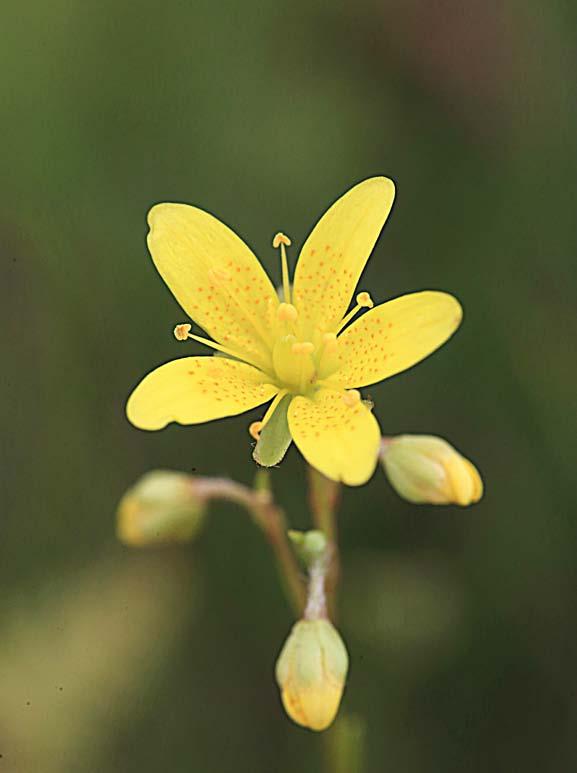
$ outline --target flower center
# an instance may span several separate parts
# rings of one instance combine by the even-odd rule
[[[336,334],[317,331],[312,340],[303,340],[299,333],[299,318],[297,310],[292,304],[280,303],[277,312],[279,334],[273,345],[272,354],[272,363],[275,377],[280,385],[289,392],[306,395],[314,389],[317,381],[329,377],[340,368],[339,347]]]
[[[337,327],[331,330],[321,326],[312,329],[302,324],[296,307],[292,302],[292,291],[286,251],[286,247],[291,245],[291,239],[282,233],[277,233],[273,240],[273,247],[280,249],[282,281],[282,293],[279,289],[279,302],[275,311],[273,303],[269,303],[265,314],[259,321],[259,327],[263,332],[263,338],[267,338],[267,356],[261,361],[247,358],[243,352],[192,333],[190,323],[177,324],[173,335],[180,341],[191,339],[208,346],[229,357],[246,362],[268,374],[283,394],[290,393],[310,396],[320,386],[334,388],[336,384],[324,382],[341,368],[344,357],[337,336],[362,308],[372,308],[374,304],[368,292],[360,292],[356,297],[356,305],[345,316]],[[227,271],[211,269],[214,280],[227,281]]]

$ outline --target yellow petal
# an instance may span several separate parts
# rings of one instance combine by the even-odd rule
[[[359,400],[354,404],[344,399],[345,394],[322,388],[311,399],[301,396],[294,397],[288,409],[289,428],[294,441],[308,463],[330,478],[351,485],[361,485],[370,478],[376,466],[380,439],[379,425],[370,410]]]
[[[346,388],[364,386],[375,383],[398,373],[416,364],[441,346],[457,329],[462,318],[462,310],[459,302],[452,296],[438,291],[425,291],[405,295],[378,306],[366,313],[339,336],[339,355],[343,360],[343,365],[335,375],[335,379]]]
[[[384,177],[376,177],[364,181],[352,188],[334,203],[315,226],[302,248],[296,269],[294,283],[294,300],[305,330],[309,331],[321,324],[328,331],[335,329],[347,310],[360,276],[393,204],[395,189],[392,181]]]
[[[209,213],[189,205],[165,203],[154,206],[149,213],[148,246],[157,269],[185,312],[217,341],[258,366],[267,366],[272,338],[270,321],[278,304],[278,297],[264,269],[247,245],[229,228]]]
[[[169,423],[194,424],[241,413],[268,401],[278,390],[266,382],[267,376],[247,364],[219,357],[206,356],[181,358],[164,364],[145,376],[129,397],[126,409],[128,420],[140,429],[151,430],[161,429]]]

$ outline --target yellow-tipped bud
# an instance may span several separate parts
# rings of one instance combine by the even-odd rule
[[[469,505],[478,501],[483,493],[483,484],[479,473],[473,464],[443,439],[435,436],[402,435],[384,442],[381,457],[389,481],[400,496],[413,503],[445,504]]]
[[[340,635],[330,621],[323,619],[316,620],[300,620],[294,626],[282,649],[276,664],[276,679],[281,691],[282,702],[287,713],[294,722],[315,731],[325,730],[333,721],[338,710],[346,679],[348,668],[348,654]]]
[[[205,514],[205,504],[195,491],[195,477],[182,473],[165,470],[155,470],[146,474],[124,494],[117,508],[117,537],[126,545],[139,547],[157,544],[189,541],[196,535],[202,525]]]

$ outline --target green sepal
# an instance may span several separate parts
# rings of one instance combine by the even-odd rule
[[[279,464],[284,457],[292,441],[288,424],[288,408],[293,395],[285,395],[276,408],[273,414],[262,431],[253,452],[253,457],[258,464],[265,467],[270,467]]]

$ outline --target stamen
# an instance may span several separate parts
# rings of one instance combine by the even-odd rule
[[[298,354],[311,354],[314,350],[314,345],[310,342],[294,342],[291,348],[293,353]]]
[[[255,421],[250,424],[248,431],[252,438],[258,441],[260,437],[260,433],[263,427],[263,423],[260,421]]]
[[[291,246],[292,242],[291,242],[290,238],[281,232],[279,232],[274,236],[273,241],[273,248],[278,248],[282,244],[287,246]]]
[[[188,323],[182,323],[175,326],[173,333],[176,340],[180,341],[184,341],[188,339],[191,328],[192,330],[192,325]]]
[[[282,279],[284,300],[287,304],[291,304],[290,282],[286,252],[285,246],[291,246],[291,239],[279,231],[273,238],[273,248],[278,249],[280,246],[281,256]]]
[[[336,331],[338,333],[351,321],[361,308],[373,308],[374,304],[369,293],[365,291],[363,291],[356,296],[356,306],[344,317]]]
[[[346,406],[352,408],[359,404],[361,399],[361,395],[359,391],[355,389],[350,389],[343,395],[342,399]]]
[[[369,293],[365,291],[363,291],[356,296],[356,300],[357,304],[361,307],[369,308],[369,309],[374,307],[374,303]]]
[[[280,402],[287,393],[287,390],[280,390],[277,394],[272,401],[267,410],[262,420],[262,425],[261,430],[268,423],[274,412],[276,408]]]
[[[249,433],[254,440],[259,440],[261,432],[269,421],[280,402],[287,393],[287,390],[281,390],[272,401],[261,421],[255,421],[249,425]]]
[[[190,333],[191,328],[192,326],[188,323],[183,323],[176,326],[173,332],[176,339],[180,341],[191,339],[230,356],[234,358],[253,365],[256,367],[261,367],[247,359],[246,355],[236,352],[232,349],[210,340]]]
[[[288,303],[280,303],[277,310],[277,316],[280,321],[295,322],[298,317],[298,313],[296,309],[292,304]]]

